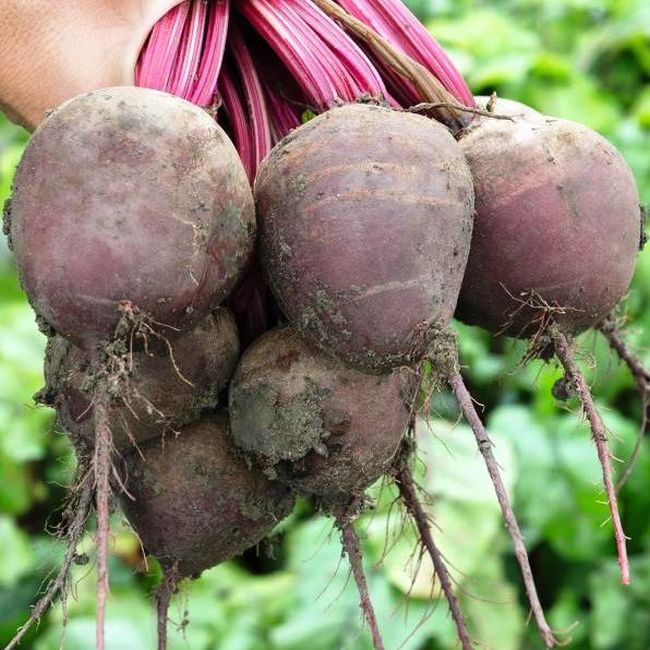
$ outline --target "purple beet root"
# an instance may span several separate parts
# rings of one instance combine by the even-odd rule
[[[272,288],[285,315],[305,337],[323,349],[363,371],[381,373],[408,363],[423,350],[419,344],[423,334],[448,325],[454,311],[469,249],[473,214],[473,192],[470,172],[455,140],[444,127],[429,118],[368,105],[352,104],[330,110],[297,129],[279,143],[261,165],[255,183],[262,260]]]
[[[113,336],[125,317],[143,320],[168,337],[191,327],[226,297],[235,284],[251,254],[255,232],[252,196],[242,164],[225,133],[204,110],[164,93],[141,88],[119,87],[91,92],[68,101],[56,110],[34,133],[15,176],[11,212],[10,236],[23,285],[38,315],[58,333],[89,352]]]
[[[519,118],[514,122],[483,118],[459,141],[473,174],[476,198],[476,215],[471,249],[456,315],[467,323],[515,336],[527,337],[544,327],[544,319],[551,315],[567,334],[575,334],[600,322],[626,293],[631,280],[639,246],[641,219],[638,194],[631,171],[615,148],[599,135],[585,127],[566,120],[530,116]]]
[[[134,450],[126,457],[127,487],[132,499],[125,495],[122,502],[127,518],[140,537],[147,551],[157,557],[166,570],[175,569],[181,577],[196,577],[204,570],[231,558],[257,543],[271,532],[275,525],[285,517],[293,507],[294,499],[289,490],[280,483],[270,481],[258,470],[249,468],[236,451],[229,435],[227,417],[217,415],[204,418],[185,427],[177,437],[150,441],[141,447],[143,457]]]
[[[230,387],[230,409],[232,434],[236,445],[274,476],[297,490],[329,500],[346,499],[369,486],[389,469],[401,443],[408,421],[408,385],[400,372],[382,376],[364,374],[348,367],[304,341],[290,326],[264,334],[249,348],[241,360]]]
[[[120,392],[108,408],[108,417],[114,446],[119,449],[126,449],[133,445],[175,430],[199,417],[203,409],[216,407],[219,391],[226,386],[236,367],[239,351],[237,329],[231,314],[226,308],[220,308],[188,332],[169,342],[153,339],[148,346],[148,351],[133,352],[118,384]],[[89,355],[58,335],[48,341],[45,365],[46,386],[38,395],[39,401],[55,407],[61,425],[77,440],[92,442],[95,436],[94,412],[92,402],[93,372]]]

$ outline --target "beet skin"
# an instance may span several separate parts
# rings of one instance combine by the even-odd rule
[[[230,409],[232,434],[236,445],[260,465],[271,470],[272,475],[299,491],[329,499],[349,499],[350,495],[361,491],[387,472],[398,450],[408,422],[409,411],[406,405],[409,396],[405,379],[399,371],[384,376],[368,375],[348,367],[304,341],[291,327],[287,326],[261,336],[246,352],[241,360],[230,387]]]
[[[125,309],[137,309],[150,325],[168,336],[190,327],[224,299],[235,284],[253,249],[254,227],[252,196],[238,153],[221,128],[203,109],[170,95],[143,88],[119,87],[91,92],[73,99],[58,108],[33,134],[16,174],[10,213],[10,235],[23,285],[36,312],[58,333],[88,351],[113,337]]]
[[[540,329],[549,315],[571,335],[598,324],[625,294],[631,280],[641,237],[641,217],[638,194],[632,174],[622,157],[610,143],[589,128],[564,120],[528,115],[513,122],[481,118],[459,142],[475,178],[476,212],[471,249],[456,315],[465,322],[514,336],[528,337]]]
[[[272,531],[275,525],[291,511],[295,499],[281,483],[268,481],[259,470],[249,468],[236,452],[228,431],[228,423],[226,417],[212,415],[185,427],[178,436],[149,442],[141,447],[142,455],[135,449],[126,458],[128,496],[122,498],[123,508],[129,521],[141,539],[146,550],[157,557],[165,569],[169,570],[176,565],[181,577],[196,577],[204,570],[231,558],[257,543]]]
[[[473,212],[473,192],[470,172],[455,140],[443,126],[429,118],[370,105],[352,104],[330,110],[297,129],[277,145],[260,167],[255,184],[262,261],[282,310],[299,331],[312,342],[361,370],[380,373],[411,361],[425,332],[447,326],[454,311],[469,249]]]
[[[127,449],[132,445],[173,431],[199,417],[201,410],[216,407],[219,391],[225,387],[233,374],[239,354],[237,330],[233,317],[227,308],[219,308],[188,332],[168,343],[155,339],[149,344],[147,352],[134,352],[130,358],[130,373],[119,382],[121,392],[108,407],[108,417],[115,448]],[[40,401],[55,408],[61,425],[75,440],[94,441],[95,431],[92,402],[93,372],[89,355],[57,335],[48,341],[45,365],[46,387],[37,395]]]

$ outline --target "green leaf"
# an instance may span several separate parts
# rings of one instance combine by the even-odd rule
[[[0,481],[0,512],[11,514],[20,515],[27,511],[31,504],[32,498],[32,490],[31,477],[28,468],[23,464],[16,463],[14,459],[6,456],[0,449],[0,476],[3,478]]]
[[[18,462],[23,462],[42,458],[45,450],[45,427],[52,417],[50,409],[37,408],[33,403],[33,394],[43,385],[43,362],[45,343],[45,337],[37,330],[32,309],[24,302],[11,302],[3,307],[3,318],[0,327],[0,452]]]
[[[519,650],[524,624],[524,615],[519,604],[516,588],[506,580],[500,561],[491,554],[486,554],[483,561],[464,586],[461,598],[461,603],[467,618],[472,637],[479,641],[482,647],[503,650]]]
[[[0,556],[0,586],[5,587],[15,585],[19,579],[33,568],[34,558],[30,546],[29,537],[19,529],[13,520],[6,516],[0,514],[0,547],[1,551]]]
[[[428,494],[453,499],[464,502],[479,503],[498,511],[494,490],[482,457],[478,450],[475,438],[469,426],[441,420],[426,421],[421,419],[417,423],[417,441],[418,455],[426,467],[423,487]],[[501,468],[502,477],[507,489],[511,490],[515,483],[517,470],[511,444],[507,437],[498,432],[489,430],[494,446],[494,452]]]
[[[594,604],[590,618],[591,640],[593,648],[600,650],[606,650],[610,648],[619,647],[631,650],[644,650],[650,646],[650,596],[647,590],[647,586],[650,580],[650,555],[633,558],[631,563],[632,585],[626,588],[621,585],[616,562],[610,562],[592,575],[589,585],[589,592]]]

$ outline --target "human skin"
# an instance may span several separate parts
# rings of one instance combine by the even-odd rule
[[[46,117],[49,111],[71,97],[94,89],[119,85],[132,85],[134,81],[134,69],[140,50],[153,25],[180,0],[40,0],[4,0],[0,13],[0,109],[14,122],[32,131]]]

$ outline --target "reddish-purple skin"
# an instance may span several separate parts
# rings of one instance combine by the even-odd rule
[[[130,376],[121,381],[123,396],[114,400],[107,411],[114,445],[117,449],[125,449],[167,432],[171,435],[181,426],[199,417],[202,411],[217,406],[219,392],[227,385],[235,369],[239,354],[237,330],[232,314],[226,308],[220,308],[188,332],[169,342],[170,349],[165,342],[153,340],[148,347],[148,352],[134,352],[131,358],[132,368]],[[95,436],[94,413],[92,405],[92,367],[90,358],[86,353],[58,335],[48,341],[45,364],[46,387],[39,393],[39,400],[55,408],[61,425],[77,441],[83,440],[92,443]]]
[[[622,157],[610,143],[588,128],[565,120],[531,117],[513,122],[482,119],[459,141],[474,176],[476,208],[472,245],[456,314],[463,321],[486,328],[491,332],[526,337],[538,332],[550,316],[570,334],[577,334],[601,321],[626,293],[632,277],[640,240],[641,218],[638,195],[632,174]],[[553,308],[552,312],[540,308],[544,303]],[[533,302],[538,308],[526,307],[524,302]]]
[[[179,435],[151,441],[142,446],[141,453],[133,451],[126,458],[126,485],[129,496],[123,496],[122,506],[129,521],[141,539],[146,550],[157,557],[166,570],[176,564],[181,576],[197,576],[204,570],[238,555],[264,538],[293,509],[294,499],[289,490],[280,483],[270,481],[257,469],[249,467],[236,451],[229,434],[226,416],[214,415],[202,419],[184,428]]]
[[[229,294],[251,254],[255,232],[253,200],[242,164],[224,131],[202,109],[166,94],[144,88],[118,87],[88,93],[63,104],[34,133],[16,173],[11,209],[11,239],[24,288],[38,314],[56,331],[87,351],[113,336],[120,317],[119,305],[123,300],[138,308],[169,336],[176,330],[188,329]]]
[[[370,105],[352,104],[330,110],[297,129],[277,145],[258,170],[255,186],[262,260],[278,302],[289,320],[312,342],[361,370],[380,373],[409,362],[418,337],[429,328],[447,325],[453,314],[469,249],[473,210],[473,191],[469,170],[455,140],[442,125],[427,118]]]
[[[289,325],[261,336],[244,354],[230,386],[230,411],[232,435],[237,446],[273,475],[296,490],[329,500],[346,499],[363,490],[388,471],[398,451],[408,422],[409,412],[406,404],[410,397],[406,378],[399,372],[381,376],[364,374],[348,367],[306,342]]]

